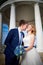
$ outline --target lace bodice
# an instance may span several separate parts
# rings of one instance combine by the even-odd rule
[[[29,46],[31,41],[30,42],[31,38],[31,35],[28,35],[23,38],[24,46]]]

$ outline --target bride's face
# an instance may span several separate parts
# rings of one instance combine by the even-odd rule
[[[32,30],[32,26],[30,25],[28,25],[27,30],[26,28],[27,32]]]

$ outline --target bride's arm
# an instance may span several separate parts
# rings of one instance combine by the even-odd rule
[[[34,45],[35,36],[36,35],[32,34],[30,42],[30,46],[24,50],[28,51],[32,49]]]

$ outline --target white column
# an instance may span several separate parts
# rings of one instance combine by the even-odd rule
[[[37,51],[39,52],[43,52],[43,48],[42,35],[42,28],[41,17],[40,13],[39,4],[37,2],[34,6],[35,18],[36,31],[37,41]]]
[[[2,13],[0,11],[0,46],[1,44],[1,39],[2,33],[1,35],[2,31]]]
[[[11,6],[10,17],[10,22],[9,29],[11,29],[15,28],[16,24],[15,17],[15,5],[13,3]]]

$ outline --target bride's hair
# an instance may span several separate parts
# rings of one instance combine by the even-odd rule
[[[30,23],[31,24],[27,24],[32,26],[31,34],[32,32],[35,36],[36,34],[36,30],[35,25]]]
[[[36,29],[34,25],[30,25],[32,26],[32,31],[31,32],[36,35]]]

